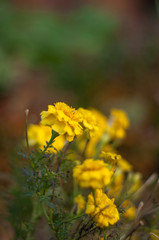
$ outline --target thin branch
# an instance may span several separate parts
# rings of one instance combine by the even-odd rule
[[[72,142],[68,142],[68,144],[66,145],[64,150],[62,156],[59,161],[58,164],[57,168],[56,173],[58,173],[63,159],[64,159],[66,153],[71,145],[73,141]]]
[[[151,232],[150,231],[150,235],[154,235],[153,236],[157,238],[155,239],[159,239],[159,236],[158,236],[155,234]]]
[[[153,209],[144,214],[142,217],[146,217],[146,216],[150,215],[159,210],[159,207],[157,207]]]
[[[72,142],[68,142],[68,143],[65,147],[63,151],[62,157],[60,159],[57,166],[56,173],[58,173],[59,172],[62,161],[64,158],[66,153],[71,145],[73,141]],[[55,188],[54,187],[52,191],[51,202],[53,202],[55,192]]]
[[[139,195],[148,187],[157,180],[157,176],[158,177],[156,173],[153,173],[147,180],[136,192],[133,196],[133,198],[139,197],[137,196]]]
[[[91,139],[87,138],[82,152],[81,155],[84,159],[85,156],[85,153],[89,142],[90,140]]]
[[[28,121],[29,109],[26,109],[25,112],[25,131],[26,143],[28,151],[29,152],[30,151],[29,147],[28,134]]]
[[[94,228],[90,230],[90,231],[85,233],[81,236],[80,236],[75,240],[78,240],[89,234],[93,231],[97,229],[99,227],[94,227]]]
[[[93,219],[94,218],[108,207],[110,206],[108,205],[107,205],[103,208],[97,213],[89,219],[87,223],[83,225],[81,229],[79,230],[80,225],[78,225],[77,230],[78,228],[78,232],[80,233],[80,236],[79,237],[81,236],[81,233],[84,232],[82,231],[86,229],[86,227]],[[88,234],[88,233],[89,232],[85,233]],[[80,239],[80,238],[77,238],[79,239]]]
[[[141,201],[139,204],[136,215],[136,218],[133,225],[132,229],[126,234],[121,237],[120,240],[125,240],[129,237],[132,236],[132,235],[139,227],[143,225],[143,222],[141,221],[140,220],[138,224],[138,220],[141,218],[139,216],[144,205],[145,204]]]
[[[132,228],[130,232],[120,238],[120,240],[125,240],[129,237],[131,237],[134,232],[141,226],[143,226],[143,222],[141,220],[136,226]]]
[[[107,208],[110,206],[108,205],[107,205],[103,208],[97,213],[88,220],[88,221],[85,225],[83,229],[85,229],[86,226],[99,214]]]
[[[139,216],[144,205],[145,204],[141,201],[138,206],[136,214],[136,220],[140,219],[139,218]]]

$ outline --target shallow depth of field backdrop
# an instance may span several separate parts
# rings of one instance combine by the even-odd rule
[[[25,126],[24,112],[27,107],[30,111],[29,122],[38,123],[41,110],[47,110],[47,105],[59,101],[63,101],[75,107],[96,107],[106,115],[111,107],[125,109],[130,119],[131,125],[120,151],[134,166],[134,170],[142,172],[145,178],[153,172],[159,172],[159,43],[159,4],[157,0],[119,0],[96,0],[92,1],[84,0],[73,1],[25,0],[21,1],[17,0],[4,1],[0,0],[0,136],[0,190],[9,189],[13,183],[12,175],[16,172],[15,160],[17,156],[18,145],[23,137]],[[0,200],[1,225],[0,232],[0,240],[12,239],[13,233],[9,223],[3,219],[7,212],[4,201]]]

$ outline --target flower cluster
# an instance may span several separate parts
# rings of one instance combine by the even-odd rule
[[[64,207],[70,198],[70,204],[74,198],[75,205],[71,207],[73,214],[77,214],[77,216],[71,216],[70,219],[78,219],[81,215],[87,218],[91,217],[92,226],[96,225],[98,228],[103,228],[102,236],[106,227],[116,224],[122,218],[133,219],[135,216],[136,209],[132,201],[129,201],[128,196],[133,194],[139,187],[139,177],[133,173],[132,165],[119,154],[115,148],[116,144],[120,140],[125,137],[126,131],[129,126],[129,121],[126,113],[122,110],[112,109],[109,117],[107,117],[95,109],[87,109],[81,108],[75,109],[62,102],[58,102],[48,106],[48,111],[41,111],[41,121],[39,125],[30,125],[28,128],[28,135],[29,145],[39,148],[44,151],[38,151],[43,153],[47,150],[47,154],[38,159],[44,159],[42,167],[46,160],[46,156],[53,152],[48,162],[43,169],[40,170],[40,178],[37,182],[41,181],[43,175],[45,183],[41,186],[48,186],[47,190],[41,190],[40,194],[45,193],[50,194],[52,191],[51,202],[47,206],[52,206],[56,209],[57,200],[60,194],[60,189],[67,181],[68,176],[71,171],[72,177],[69,188],[73,188],[73,193],[68,196],[66,201],[63,205]],[[62,219],[66,214],[65,210],[62,218],[61,211],[59,215],[61,225],[56,224],[52,228],[56,228],[56,226],[62,226]],[[68,193],[63,189],[61,195],[65,197]],[[44,147],[48,141],[50,144],[50,138],[52,141],[48,148]],[[125,191],[124,187],[126,180],[129,184]],[[82,234],[82,229],[88,228],[83,225],[80,230],[80,234]],[[122,194],[126,192],[127,196],[124,198]],[[55,217],[55,222],[58,217],[57,211]],[[53,191],[49,187],[53,183]],[[62,209],[60,203],[57,209]],[[73,239],[80,239],[83,235]],[[53,137],[55,131],[57,137]],[[69,146],[72,149],[68,152]],[[34,176],[39,176],[39,172]],[[50,214],[54,214],[51,209]],[[47,218],[51,220],[51,215]],[[50,225],[54,223],[50,220]],[[39,168],[40,164],[35,165]],[[68,218],[63,221],[66,223]],[[76,236],[76,232],[72,236]],[[48,176],[48,183],[46,179]]]
[[[89,138],[85,154],[88,158],[95,156],[95,150],[99,142],[102,141],[103,143],[103,147],[105,147],[105,143],[110,139],[122,138],[125,137],[125,131],[129,125],[129,121],[127,117],[125,112],[121,110],[113,109],[109,118],[106,118],[103,114],[98,111],[94,109],[90,109],[90,110],[82,108],[77,109],[73,108],[62,102],[58,102],[53,105],[48,105],[48,111],[41,111],[41,125],[31,125],[29,129],[29,141],[30,145],[36,145],[41,148],[49,138],[51,133],[51,129],[63,136],[63,139],[66,139],[70,142],[74,140],[75,138],[79,138],[79,147],[84,145],[86,140],[85,138]],[[84,134],[86,131],[88,134]],[[80,138],[78,137],[83,136]]]

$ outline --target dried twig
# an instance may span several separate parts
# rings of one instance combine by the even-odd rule
[[[155,239],[159,239],[159,236],[158,236],[155,234],[151,232],[150,231],[150,235],[154,235],[153,236],[157,238]]]
[[[28,121],[29,109],[26,109],[25,112],[25,131],[26,143],[28,151],[29,152],[30,151],[29,148],[28,133]]]
[[[158,176],[156,173],[153,173],[147,180],[136,192],[133,196],[133,198],[135,198],[139,196],[139,194],[140,196],[142,192],[153,183],[157,180]]]
[[[125,240],[129,237],[132,236],[133,233],[141,226],[143,226],[143,223],[140,219],[140,215],[142,208],[143,210],[144,203],[141,201],[139,204],[137,211],[136,218],[133,225],[132,229],[126,234],[121,237],[120,240]]]

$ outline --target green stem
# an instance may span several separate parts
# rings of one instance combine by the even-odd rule
[[[46,211],[46,209],[43,201],[42,203],[42,209],[45,216],[48,221],[50,221],[50,219]]]
[[[63,152],[62,156],[59,161],[58,164],[56,172],[57,174],[59,172],[62,161],[64,158],[66,154],[66,153],[71,145],[73,141],[72,142],[68,142],[68,143],[65,147],[63,151]]]
[[[32,235],[33,231],[32,229],[34,229],[34,226],[36,222],[37,218],[37,208],[36,199],[34,199],[33,208],[33,209],[30,222],[31,230],[28,231],[27,235],[26,240],[31,240],[32,239]]]
[[[97,159],[98,158],[101,151],[104,146],[109,142],[110,138],[110,137],[106,132],[102,137],[100,141],[98,143],[96,147],[96,152],[94,158]]]
[[[90,138],[87,138],[85,142],[85,144],[83,150],[81,154],[82,157],[85,158],[85,155],[88,144],[90,140]]]
[[[44,154],[49,147],[51,146],[54,141],[54,139],[59,135],[57,133],[52,130],[52,134],[50,139],[48,143],[44,146],[44,150],[43,148],[42,154]]]
[[[30,152],[29,144],[28,137],[28,121],[29,109],[26,109],[25,112],[25,131],[26,143],[28,151],[29,154]]]
[[[53,225],[53,209],[50,209],[50,223],[52,227]]]

